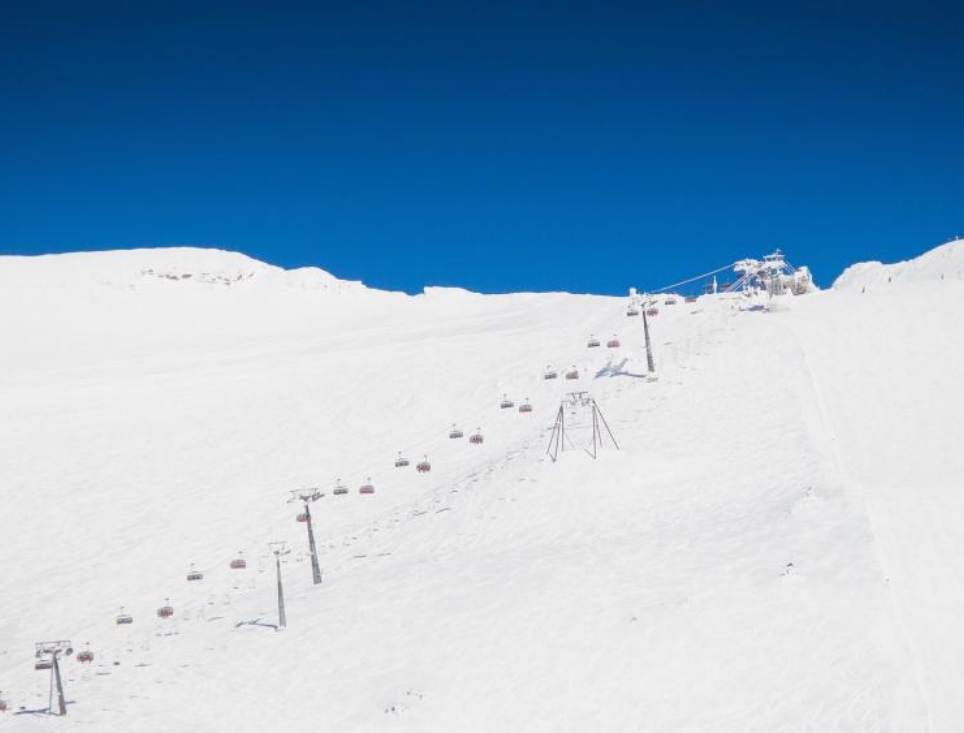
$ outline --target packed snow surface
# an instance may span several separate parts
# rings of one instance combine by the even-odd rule
[[[771,313],[747,312],[739,296],[704,296],[695,304],[662,305],[650,324],[660,381],[647,381],[642,322],[626,317],[623,299],[555,294],[488,296],[437,288],[415,297],[372,290],[313,269],[286,272],[234,253],[180,248],[0,260],[0,695],[8,704],[0,729],[202,733],[286,731],[512,732],[571,731],[695,732],[857,731],[954,733],[964,718],[964,455],[963,280],[950,276],[892,277],[888,287],[847,287],[774,301]],[[576,389],[592,394],[619,444],[589,458],[590,420],[584,407],[563,409],[572,446],[555,463],[544,454],[562,396]],[[96,654],[92,664],[63,660],[69,717],[48,716],[49,672],[34,671],[33,644],[63,638]],[[288,491],[317,486],[325,495],[312,505],[324,582],[312,586],[306,534]],[[278,539],[293,549],[282,565],[289,627],[278,632],[274,559],[266,544]],[[155,615],[167,598],[176,611],[170,620]],[[922,271],[934,252],[900,270]],[[122,605],[134,624],[114,624]],[[542,378],[548,365],[561,370],[556,381]],[[243,551],[247,569],[228,568]],[[426,455],[431,473],[413,470]],[[394,468],[399,451],[412,465]],[[375,495],[357,492],[370,478]],[[185,580],[193,565],[204,580]],[[447,437],[454,423],[466,438]],[[592,333],[604,346],[585,348]],[[467,442],[478,428],[485,443]]]

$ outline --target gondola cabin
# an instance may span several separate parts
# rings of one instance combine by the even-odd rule
[[[307,512],[300,512],[296,517],[296,521],[300,523],[307,523],[309,518]]]
[[[170,605],[164,605],[157,610],[157,616],[162,619],[167,619],[173,617],[174,613],[174,608]]]
[[[607,348],[620,348],[620,341],[615,336],[607,342]]]
[[[591,335],[587,343],[587,348],[595,348],[600,346],[600,341]]]
[[[553,380],[557,379],[558,374],[556,370],[548,369],[544,374],[544,380]]]
[[[469,443],[476,445],[481,445],[484,441],[484,436],[478,431],[469,437]]]
[[[647,308],[646,315],[649,317],[656,317],[659,313],[659,312],[658,308],[653,307],[648,309]]]
[[[519,411],[521,413],[530,413],[534,410],[530,403],[527,401],[521,405],[520,404]]]
[[[639,315],[639,311],[635,308],[631,307],[627,309],[626,316],[629,317],[635,317]]]
[[[668,297],[664,302],[664,304],[668,306],[674,305],[678,302],[677,301],[675,297]]]
[[[40,671],[50,670],[52,667],[52,660],[48,658],[40,659],[35,662],[35,670]]]
[[[241,570],[246,569],[247,566],[245,558],[239,556],[239,557],[231,560],[229,565],[231,570]]]
[[[575,380],[579,379],[579,374],[578,370],[574,369],[567,372],[565,376],[566,380]]]
[[[86,664],[92,663],[94,660],[94,653],[89,650],[83,650],[77,654],[77,658],[78,662]]]
[[[510,399],[509,399],[504,395],[502,400],[500,403],[500,409],[510,409],[514,406],[514,402]]]
[[[461,439],[464,435],[462,431],[453,426],[453,427],[449,434],[449,439]]]
[[[427,458],[417,464],[416,468],[417,472],[422,473],[427,473],[431,471],[431,465],[427,459]]]
[[[397,468],[406,467],[410,465],[409,459],[404,458],[400,453],[393,464]]]
[[[187,581],[191,582],[195,582],[203,580],[203,573],[195,570],[190,571],[187,576]]]
[[[5,712],[7,711],[8,707],[6,701],[2,699],[0,699],[0,713]]]
[[[360,487],[359,492],[362,495],[372,495],[375,493],[375,489],[373,485],[368,482]]]
[[[333,490],[333,494],[337,496],[343,495],[347,495],[349,492],[348,488],[340,484]]]
[[[685,298],[685,303],[696,303],[697,301],[697,297],[693,296],[689,296]]]
[[[130,614],[121,613],[116,617],[115,621],[116,625],[129,625],[133,623],[133,618]]]

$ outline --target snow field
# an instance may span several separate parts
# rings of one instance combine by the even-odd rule
[[[964,353],[955,326],[960,287],[900,285],[886,294],[833,291],[782,301],[772,314],[745,313],[724,295],[664,308],[651,324],[660,382],[646,384],[641,323],[625,318],[623,300],[562,294],[486,296],[437,289],[416,298],[330,284],[312,291],[243,261],[204,258],[204,270],[255,272],[241,287],[139,276],[155,255],[144,252],[128,265],[71,262],[71,272],[109,269],[112,281],[40,271],[3,306],[10,348],[0,362],[0,481],[8,509],[0,515],[0,687],[12,708],[46,709],[47,676],[31,669],[33,641],[67,636],[98,654],[91,668],[65,662],[70,717],[6,713],[0,724],[12,730],[42,730],[64,723],[83,731],[299,731],[323,727],[344,731],[950,731],[963,712],[952,690],[961,678],[956,630],[960,602],[956,441],[961,393],[947,355]],[[585,388],[597,399],[621,446],[594,461],[575,451],[553,464],[543,453],[561,395]],[[313,506],[325,583],[311,587],[304,532],[286,491],[310,485],[329,493]],[[289,629],[275,633],[274,567],[265,543],[285,539],[294,550],[284,566]],[[580,367],[578,382],[542,380],[545,365]],[[486,436],[482,447],[447,439],[451,423]],[[200,268],[187,249],[162,266],[183,274]],[[604,340],[616,331],[623,348],[586,350],[589,332]],[[536,407],[531,416],[497,407],[503,394]],[[167,596],[178,611],[170,623],[153,616]],[[120,604],[136,616],[132,628],[112,625]],[[434,470],[419,477],[413,464],[427,452]],[[206,574],[201,584],[184,581],[191,562]],[[246,553],[247,571],[227,569],[239,549]],[[353,491],[343,498],[329,495],[338,477]],[[370,475],[377,494],[359,497],[357,487]],[[413,461],[408,469],[392,468],[397,450]]]

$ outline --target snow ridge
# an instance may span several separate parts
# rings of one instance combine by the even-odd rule
[[[288,270],[261,262],[241,253],[213,248],[183,247],[165,247],[85,252],[27,257],[21,256],[0,256],[0,286],[7,288],[83,288],[92,284],[115,287],[135,289],[159,283],[199,284],[229,287],[274,287],[336,292],[364,290],[362,283],[342,280],[317,267],[305,267]]]
[[[937,281],[942,280],[964,280],[964,239],[957,238],[935,248],[912,260],[891,264],[884,264],[878,261],[858,263],[846,269],[833,284],[833,288],[840,290],[857,289],[893,283]]]

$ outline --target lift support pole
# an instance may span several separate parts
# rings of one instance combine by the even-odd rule
[[[269,548],[275,556],[276,560],[277,595],[278,605],[278,618],[279,620],[277,630],[286,629],[286,614],[283,587],[281,568],[281,556],[289,554],[290,550],[286,549],[286,542],[269,542]]]
[[[59,652],[52,653],[52,673],[54,677],[58,700],[59,716],[67,716],[67,709],[61,675],[59,665]]]
[[[307,498],[304,502],[304,507],[307,518],[307,528],[312,568],[313,584],[317,585],[322,583],[322,578],[313,531],[312,516]]]
[[[276,568],[277,586],[278,606],[279,628],[286,628],[286,614],[282,580],[280,562],[280,554],[276,556]]]
[[[646,307],[645,305],[640,309],[642,314],[644,330],[648,372],[652,375],[655,371],[654,362],[652,352],[650,336],[646,311]]]

